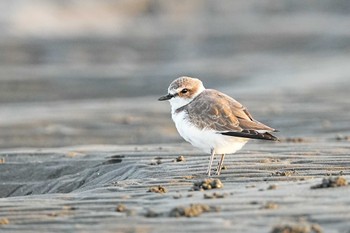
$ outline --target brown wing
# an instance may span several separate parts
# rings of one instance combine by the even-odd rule
[[[191,122],[199,128],[203,129],[205,128],[214,130],[225,135],[243,137],[266,139],[268,138],[261,137],[266,133],[260,131],[272,132],[276,130],[263,124],[253,119],[251,115],[243,105],[230,97],[218,91],[207,89],[197,96],[194,101],[187,105],[184,110],[188,112],[188,116]]]

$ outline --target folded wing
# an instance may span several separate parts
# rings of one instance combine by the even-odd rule
[[[251,115],[244,106],[232,98],[218,91],[207,89],[197,96],[194,101],[185,106],[183,110],[187,111],[188,113],[189,120],[199,128],[204,129],[211,129],[223,135],[248,138],[268,140],[279,140],[269,132],[275,132],[276,130],[253,119]]]

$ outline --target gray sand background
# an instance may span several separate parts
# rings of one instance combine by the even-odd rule
[[[0,232],[249,232],[271,232],[275,226],[289,224],[310,227],[317,223],[325,232],[350,233],[350,188],[310,189],[313,185],[321,183],[323,178],[342,175],[350,181],[350,92],[350,4],[346,1],[221,1],[125,1],[16,1],[0,3],[0,117]],[[170,82],[181,74],[199,77],[207,88],[215,88],[232,96],[248,107],[255,118],[280,130],[281,143],[258,142],[252,141],[237,154],[228,156],[225,170],[220,178],[224,185],[224,189],[190,192],[194,182],[203,179],[209,157],[182,141],[171,120],[169,103],[157,102],[158,97],[164,94]],[[192,218],[168,216],[172,208],[198,203],[213,206],[221,211],[206,213]],[[162,185],[169,191],[164,194],[147,192],[150,187]],[[210,195],[214,193],[224,194],[224,198],[205,199],[204,194]],[[114,211],[119,204],[124,204],[129,211],[123,213]],[[186,161],[174,162],[179,155],[184,155]],[[148,217],[151,211],[156,212],[157,217]],[[266,207],[268,203],[275,203],[274,208]],[[276,189],[268,189],[272,185],[276,185]]]

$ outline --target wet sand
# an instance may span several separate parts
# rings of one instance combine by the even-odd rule
[[[350,215],[349,195],[350,190],[348,186],[331,188],[311,189],[312,186],[322,183],[322,178],[343,176],[346,180],[350,179],[349,143],[341,141],[332,142],[294,143],[249,143],[246,148],[236,155],[227,157],[226,168],[218,178],[223,182],[223,188],[199,191],[193,191],[194,183],[206,179],[204,174],[209,157],[198,152],[186,144],[130,146],[90,146],[44,149],[30,149],[2,152],[1,156],[5,161],[0,165],[3,172],[0,174],[1,184],[1,219],[7,219],[8,223],[0,226],[2,232],[28,232],[32,231],[53,232],[75,231],[84,232],[100,231],[105,232],[214,232],[270,232],[274,227],[286,224],[311,226],[317,224],[326,232],[345,232],[349,229]],[[174,208],[188,207],[194,204],[206,205],[216,210],[202,213],[195,217],[172,217],[171,212]],[[149,192],[149,189],[160,185],[166,189],[166,193]],[[176,162],[178,155],[184,155],[185,161]],[[119,205],[123,205],[123,209],[116,210]]]
[[[323,2],[319,4],[289,1],[263,3],[259,1],[222,1],[212,4],[208,1],[185,1],[175,6],[168,1],[144,1],[135,5],[119,1],[115,6],[109,1],[96,1],[100,14],[98,18],[79,18],[87,9],[83,2],[60,4],[50,1],[42,8],[40,2],[13,1],[10,8],[0,4],[1,9],[6,8],[0,19],[0,106],[0,232],[282,232],[288,228],[294,228],[294,232],[350,233],[350,188],[346,183],[350,181],[350,92],[350,44],[348,2]],[[206,87],[220,90],[234,97],[246,106],[256,119],[280,130],[276,135],[282,140],[277,143],[250,141],[239,153],[227,156],[221,176],[212,178],[221,180],[223,187],[206,181],[205,173],[209,157],[184,142],[179,136],[170,117],[169,103],[158,102],[157,98],[165,93],[169,83],[179,75],[192,75],[202,79]],[[51,15],[68,17],[69,22],[56,20]]]

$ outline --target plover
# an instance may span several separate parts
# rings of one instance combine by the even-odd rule
[[[174,80],[170,85],[168,89],[168,93],[158,99],[160,101],[169,100],[171,107],[171,112],[172,118],[180,135],[189,143],[207,153],[211,154],[207,172],[208,176],[210,176],[213,161],[215,154],[221,154],[221,158],[216,171],[216,175],[220,175],[225,155],[234,153],[239,150],[246,144],[249,139],[259,139],[277,141],[278,139],[269,132],[278,131],[255,120],[245,107],[233,98],[216,90],[205,88],[199,79],[184,76]]]

